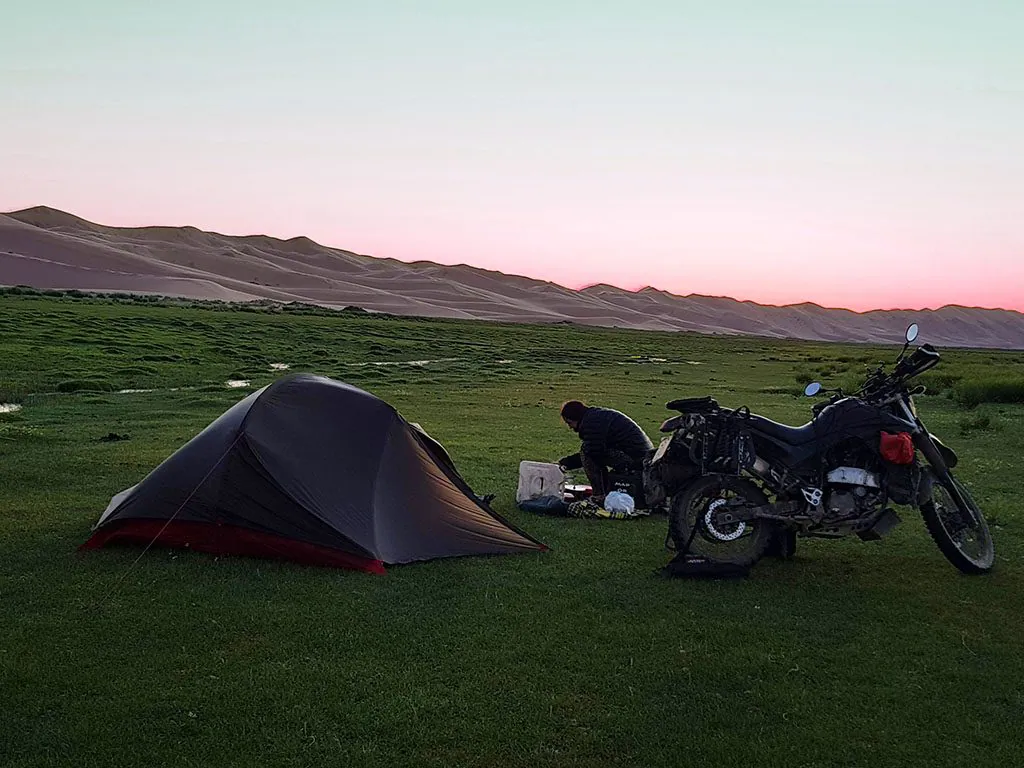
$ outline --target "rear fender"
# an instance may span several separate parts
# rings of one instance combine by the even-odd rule
[[[704,396],[706,397],[694,398],[676,399],[666,404],[666,409],[678,411],[682,413],[704,413],[717,410],[719,406],[716,400],[710,396]]]
[[[683,414],[668,419],[663,422],[660,427],[660,432],[665,433],[673,433],[687,424],[689,418],[687,414]]]

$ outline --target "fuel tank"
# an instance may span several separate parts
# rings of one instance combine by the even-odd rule
[[[846,397],[824,407],[812,421],[800,427],[789,427],[757,417],[751,419],[750,425],[757,454],[773,462],[779,462],[794,468],[810,462],[835,445],[850,438],[861,438],[870,445],[877,443],[879,433],[884,430],[894,432],[906,430],[908,425],[886,410],[852,397]]]

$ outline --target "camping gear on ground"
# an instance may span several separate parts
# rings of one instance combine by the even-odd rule
[[[611,509],[602,506],[590,498],[569,502],[554,496],[547,496],[534,499],[528,499],[519,503],[519,510],[551,516],[593,519],[634,519],[647,516],[649,512],[640,510],[625,511],[622,507]]]
[[[563,497],[567,501],[574,501],[588,498],[593,495],[593,487],[587,484],[567,484],[565,487]]]
[[[621,492],[629,495],[634,499],[638,507],[648,509],[657,506],[647,503],[643,482],[643,471],[642,467],[634,471],[626,472],[609,471],[609,488],[613,491]]]
[[[261,556],[382,573],[385,565],[452,556],[546,551],[547,547],[498,516],[462,479],[444,448],[423,431],[406,422],[391,405],[360,389],[320,376],[293,373],[253,393],[227,411],[134,486],[114,496],[83,549],[122,541],[190,548],[216,554]]]
[[[583,499],[594,495],[594,490],[593,486],[583,483],[567,483],[565,486],[565,493]]]
[[[545,496],[534,499],[528,499],[524,500],[518,504],[519,509],[526,512],[549,515],[560,516],[566,516],[569,505],[569,502],[556,496]]]
[[[608,474],[610,491],[628,495],[633,498],[636,507],[650,511],[664,512],[664,498],[660,504],[648,504],[645,495],[642,469],[635,472],[619,473],[610,470]],[[593,488],[590,484],[573,483],[570,479],[565,486],[564,497],[568,501],[578,501],[588,498],[593,495]],[[567,476],[572,477],[573,472],[569,472]]]
[[[570,503],[567,508],[567,515],[571,517],[583,518],[592,517],[596,517],[601,508],[599,504],[590,499]]]
[[[618,491],[613,491],[607,495],[602,506],[610,512],[617,512],[629,515],[635,511],[635,504],[634,500],[629,494]]]
[[[517,504],[526,500],[552,496],[563,497],[566,481],[565,474],[557,464],[531,461],[521,461],[519,468],[519,480],[516,498]]]
[[[650,515],[647,511],[636,510],[629,512],[618,510],[610,510],[597,504],[592,498],[568,504],[566,513],[568,517],[603,519],[635,519]]]

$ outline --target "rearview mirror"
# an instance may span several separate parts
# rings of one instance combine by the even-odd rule
[[[919,328],[918,324],[914,323],[907,328],[905,336],[907,343],[913,343],[918,336],[919,332]]]
[[[806,387],[804,391],[805,396],[812,397],[818,394],[822,390],[822,385],[818,382],[810,382]]]

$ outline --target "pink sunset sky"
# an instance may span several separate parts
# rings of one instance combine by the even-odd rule
[[[382,257],[468,264],[546,279],[574,287],[605,281],[631,290],[650,285],[677,293],[724,295],[776,304],[806,301],[855,309],[933,307],[956,304],[1024,310],[1024,58],[1020,51],[1024,4],[989,1],[957,5],[900,0],[873,8],[826,9],[800,2],[613,3],[585,14],[572,4],[527,2],[509,10],[443,2],[427,13],[418,3],[368,9],[298,0],[284,9],[253,7],[246,17],[185,0],[166,10],[107,1],[109,14],[28,4],[9,15],[0,45],[0,94],[5,96],[0,132],[0,211],[46,204],[107,225],[192,225],[231,234],[305,235],[327,245]]]

